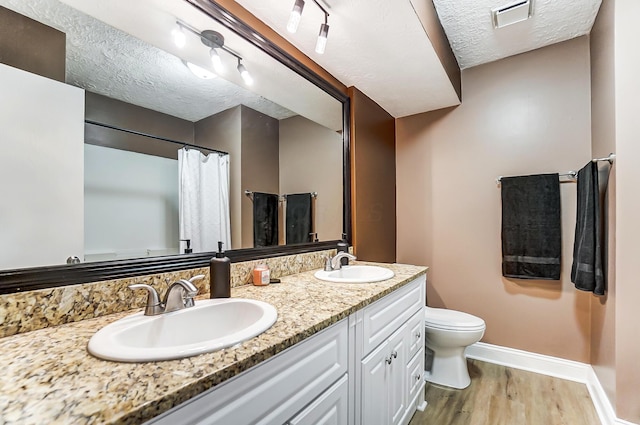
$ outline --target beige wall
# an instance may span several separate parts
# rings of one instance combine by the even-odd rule
[[[637,45],[640,35],[640,27],[637,20],[640,15],[640,3],[636,0],[615,0],[615,75],[616,165],[616,281],[615,321],[616,331],[616,409],[619,418],[640,423],[640,368],[638,364],[640,357],[639,329],[640,325],[640,275],[637,268],[640,236],[640,198],[639,194],[640,182],[640,168],[638,164],[640,157],[640,118],[638,114],[638,100],[640,96],[640,85],[637,80],[640,73],[640,50]]]
[[[246,190],[279,194],[279,149],[278,145],[279,137],[279,129],[278,120],[270,117],[245,106],[241,106],[241,115],[242,161],[241,174],[242,194]],[[253,205],[251,200],[243,194],[242,199],[242,248],[248,248],[253,247]]]
[[[342,212],[343,208],[343,179],[342,136],[334,131],[313,122],[301,116],[296,116],[280,121],[280,193],[285,194],[312,192],[317,192],[318,196],[314,201],[315,231],[320,241],[340,239],[342,234],[343,222]]]
[[[613,1],[604,0],[602,4],[597,18],[590,35],[592,110],[592,150],[594,157],[605,157],[615,150],[615,115],[614,48]],[[609,180],[606,201],[608,229],[606,228],[608,260],[607,292],[605,297],[591,297],[591,363],[611,403],[615,406],[615,387],[616,383],[615,362],[615,305],[616,301],[615,268],[615,228],[616,224],[615,213],[615,167],[608,176],[608,164],[602,163],[599,168],[603,171],[600,177]]]
[[[398,261],[429,265],[428,305],[466,311],[483,318],[487,324],[484,342],[585,362],[589,362],[590,294],[576,290],[570,280],[570,275],[575,217],[576,188],[574,183],[561,183],[563,239],[563,266],[561,282],[506,279],[501,276],[500,212],[500,191],[495,178],[501,175],[518,175],[579,169],[591,159],[589,49],[587,37],[581,38],[463,71],[463,104],[456,108],[399,119],[396,125],[397,149]]]
[[[238,249],[242,247],[242,230],[241,203],[244,196],[241,184],[241,168],[242,164],[241,149],[241,107],[237,106],[201,120],[195,123],[195,144],[212,147],[229,153],[229,164],[230,192],[229,196],[231,229],[231,247],[224,247],[224,249]]]

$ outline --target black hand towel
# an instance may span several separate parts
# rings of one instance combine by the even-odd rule
[[[571,280],[577,289],[593,292],[598,295],[604,295],[605,289],[605,281],[603,267],[602,235],[599,188],[598,167],[596,163],[590,162],[578,172],[577,191],[577,212]]]
[[[561,222],[559,174],[537,175],[501,178],[502,212],[502,253],[503,257],[502,268],[503,276],[517,278],[559,280],[561,267]]]
[[[290,244],[310,242],[310,234],[312,231],[312,200],[310,192],[309,193],[297,194],[286,195],[286,244]]]
[[[253,192],[253,220],[254,242],[254,247],[261,247],[278,245],[278,195],[258,192]]]

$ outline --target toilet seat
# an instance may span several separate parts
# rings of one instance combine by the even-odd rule
[[[427,307],[425,310],[425,326],[436,329],[459,331],[475,331],[485,329],[486,326],[484,320],[470,314],[458,311],[438,308],[431,308]]]

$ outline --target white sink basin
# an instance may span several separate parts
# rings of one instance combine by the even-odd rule
[[[142,312],[123,318],[104,327],[94,334],[88,343],[88,351],[95,356],[103,359],[126,362],[138,362],[177,359],[214,351],[231,346],[261,334],[273,325],[277,318],[277,311],[272,305],[256,300],[233,298],[196,300],[195,306],[169,313],[146,317]]]
[[[320,270],[315,273],[315,277],[321,280],[339,283],[369,283],[382,281],[394,277],[394,272],[391,270],[383,267],[368,265],[353,265],[349,266],[343,266],[340,270],[328,271]]]

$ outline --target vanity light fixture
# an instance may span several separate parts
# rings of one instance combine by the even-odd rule
[[[288,21],[286,29],[291,33],[295,33],[297,30],[301,19],[301,15],[305,4],[304,0],[295,0],[295,2]]]
[[[315,50],[318,54],[322,54],[325,52],[327,41],[329,28],[328,21],[329,14],[326,7],[321,4],[319,0],[312,0],[324,14],[324,23],[321,24],[316,44]],[[294,33],[297,31],[301,18],[302,11],[305,3],[304,0],[295,0],[295,2],[286,27],[290,33]]]
[[[246,85],[252,85],[253,83],[253,79],[252,77],[246,68],[241,62],[241,58],[238,57],[238,64],[237,69],[240,74]]]
[[[316,44],[315,51],[319,54],[324,54],[327,42],[329,28],[328,21],[328,13],[325,12],[325,22],[321,25],[319,33]]]
[[[184,36],[183,29],[199,37],[201,42],[209,48],[209,54],[214,70],[220,75],[224,70],[223,62],[220,55],[220,51],[224,51],[237,59],[238,63],[237,69],[246,85],[253,85],[253,79],[246,68],[241,62],[243,59],[239,54],[225,45],[224,36],[217,31],[209,30],[204,30],[200,32],[179,21],[175,23],[179,26],[172,33],[177,44],[176,32],[180,32]],[[209,79],[215,77],[214,73],[189,62],[184,62],[190,69],[201,78]],[[211,73],[214,76],[203,76]],[[196,71],[193,70],[196,66]],[[184,41],[186,44],[186,37]]]
[[[210,50],[210,56],[213,66],[215,70],[218,74],[222,73],[224,70],[223,64],[219,54],[218,53],[216,48],[212,47]]]

